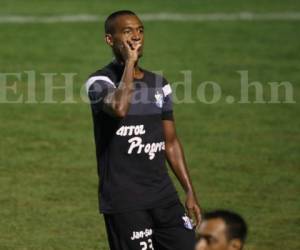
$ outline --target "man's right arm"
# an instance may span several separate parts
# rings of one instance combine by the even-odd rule
[[[121,118],[125,117],[129,109],[132,96],[134,89],[133,85],[135,65],[138,59],[138,51],[141,45],[141,44],[135,46],[124,40],[123,44],[124,48],[123,52],[123,56],[125,63],[123,74],[119,86],[115,90],[111,92],[104,98],[103,103],[103,110],[107,113],[115,117]]]
[[[134,74],[134,69],[135,61],[131,60],[127,60],[125,64],[124,70],[119,86],[108,94],[107,94],[103,100],[103,111],[115,117],[119,117],[120,118],[125,117],[129,109],[131,100],[132,94],[134,90],[133,82]]]

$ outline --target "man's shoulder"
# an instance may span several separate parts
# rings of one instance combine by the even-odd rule
[[[119,81],[120,76],[120,72],[114,67],[113,63],[110,63],[105,66],[95,71],[89,75],[88,79],[95,78],[93,79],[100,78],[107,78],[111,81],[115,83]]]

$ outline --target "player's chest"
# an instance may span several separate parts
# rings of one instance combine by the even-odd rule
[[[163,105],[164,99],[163,91],[161,87],[149,87],[145,84],[140,84],[135,86],[135,89],[132,95],[130,106],[130,108],[128,112],[129,115],[142,115],[161,114]]]

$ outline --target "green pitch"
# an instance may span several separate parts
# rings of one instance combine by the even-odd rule
[[[218,82],[222,89],[222,98],[218,103],[208,105],[197,101],[193,104],[175,104],[177,130],[183,144],[187,160],[195,187],[200,196],[201,204],[204,209],[225,208],[233,209],[245,216],[250,228],[246,250],[300,250],[299,235],[300,218],[299,214],[300,118],[300,74],[300,39],[299,21],[276,21],[178,22],[152,21],[145,23],[145,53],[140,65],[151,70],[162,71],[170,82],[183,81],[182,70],[190,70],[192,74],[193,97],[196,98],[196,88],[204,81]],[[85,103],[80,101],[79,92],[89,73],[101,67],[111,59],[111,53],[103,41],[102,23],[10,24],[0,23],[0,72],[22,72],[35,69],[37,76],[37,98],[41,98],[44,92],[43,81],[40,73],[53,72],[60,74],[66,72],[76,73],[74,90],[77,104],[10,104],[0,103],[0,213],[1,217],[0,234],[0,249],[29,250],[85,250],[108,249],[103,220],[98,214],[97,193],[97,173],[90,107]],[[295,1],[219,1],[187,1],[183,4],[178,1],[131,1],[127,4],[117,1],[42,1],[3,1],[1,3],[0,15],[31,15],[38,16],[53,15],[98,14],[106,15],[115,10],[124,8],[143,13],[167,12],[188,13],[218,12],[223,13],[250,11],[259,13],[300,11],[300,4]],[[292,83],[295,104],[251,104],[226,103],[225,96],[230,95],[240,99],[239,70],[249,70],[249,81],[259,81],[263,84],[265,100],[270,100],[268,82],[288,81]],[[23,72],[23,79],[17,82],[17,94],[26,93],[26,78]],[[57,90],[55,98],[60,101],[63,94]],[[55,84],[62,85],[63,81],[59,76]],[[250,100],[254,98],[254,92],[250,91]],[[182,89],[178,89],[178,97],[182,95]],[[11,92],[9,98],[17,98]],[[280,99],[285,95],[280,91]]]

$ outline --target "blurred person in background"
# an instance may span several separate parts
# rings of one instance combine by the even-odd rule
[[[197,242],[195,250],[242,250],[246,239],[247,233],[247,227],[246,223],[242,217],[236,213],[230,211],[224,210],[216,210],[204,214],[203,219],[200,225],[197,229]]]

